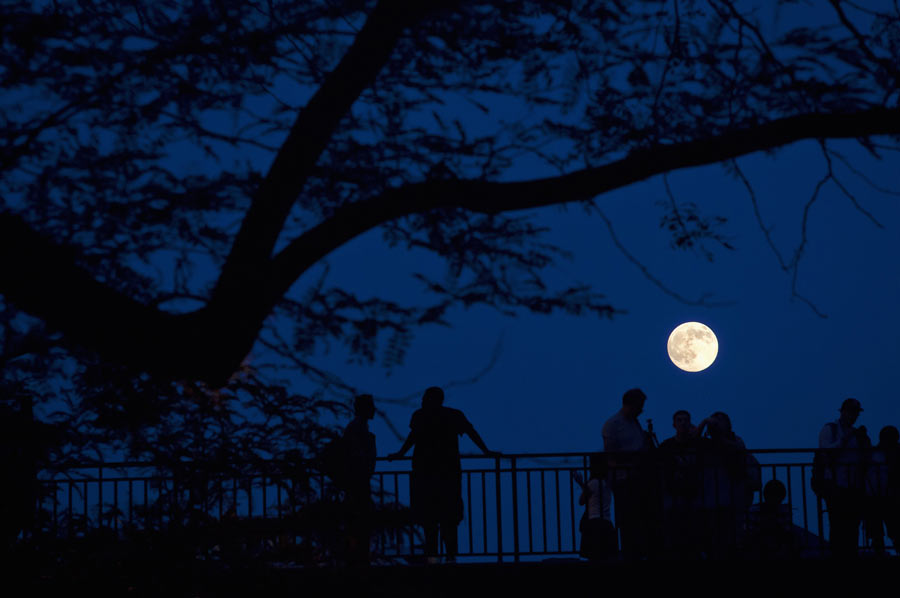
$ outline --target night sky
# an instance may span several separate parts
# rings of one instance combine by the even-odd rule
[[[678,200],[696,202],[701,213],[727,217],[723,230],[735,250],[709,245],[715,256],[711,264],[700,252],[675,250],[659,224],[666,193],[660,177],[599,197],[598,205],[613,224],[617,239],[665,287],[690,301],[705,297],[712,307],[686,304],[656,286],[616,247],[603,220],[575,205],[536,211],[533,216],[553,230],[546,238],[573,252],[573,259],[551,270],[549,279],[586,281],[606,295],[613,306],[626,311],[609,321],[590,316],[531,315],[509,318],[487,308],[454,311],[452,329],[433,327],[417,334],[404,365],[387,376],[382,368],[349,367],[337,351],[318,361],[343,376],[350,384],[379,398],[416,397],[406,406],[380,404],[403,432],[422,392],[429,385],[447,385],[446,405],[464,410],[491,448],[507,452],[559,452],[600,450],[602,423],[619,408],[623,391],[637,385],[649,395],[641,421],[651,418],[660,441],[672,434],[671,417],[676,409],[689,409],[695,422],[717,410],[726,411],[749,448],[802,448],[815,446],[822,423],[836,419],[841,401],[849,395],[859,398],[865,410],[858,423],[867,427],[874,442],[882,425],[900,423],[896,389],[900,386],[900,321],[896,312],[900,301],[900,199],[874,190],[840,163],[834,173],[884,228],[874,225],[832,182],[825,185],[809,214],[806,245],[797,280],[797,292],[815,305],[824,318],[791,293],[792,275],[783,271],[755,218],[747,189],[718,165],[676,172],[669,176],[670,189]],[[779,251],[789,261],[800,241],[803,210],[826,166],[816,142],[801,142],[769,156],[755,154],[737,162],[754,187],[763,221]],[[332,278],[364,294],[413,298],[418,291],[410,272],[441,267],[426,257],[384,247],[376,230],[335,251],[328,261]],[[674,326],[691,319],[708,324],[720,340],[719,356],[709,370],[685,373],[669,362],[664,345]],[[877,162],[851,141],[830,144],[882,186],[896,182],[894,155]],[[382,421],[372,423],[381,455],[395,450],[400,443]],[[476,381],[455,386],[447,383],[468,380],[490,363],[499,341],[500,349],[494,366]],[[466,438],[463,451],[478,452]]]

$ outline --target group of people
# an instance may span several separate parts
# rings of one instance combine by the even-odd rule
[[[610,541],[609,497],[615,497],[615,517],[624,556],[640,558],[666,552],[680,556],[731,555],[739,551],[760,556],[795,556],[799,542],[793,528],[789,505],[783,505],[787,487],[775,478],[761,488],[761,465],[748,451],[724,412],[715,412],[695,427],[687,410],[677,410],[672,417],[675,435],[659,444],[650,425],[645,431],[637,421],[647,397],[639,388],[625,392],[620,410],[605,422],[602,431],[605,452],[592,456],[592,485],[586,485],[580,502],[588,505],[582,527],[582,556],[607,559],[616,549]],[[850,397],[842,403],[839,420],[825,424],[820,434],[812,475],[812,490],[825,501],[832,555],[843,557],[856,555],[862,523],[875,551],[885,553],[884,528],[896,547],[900,536],[900,451],[897,427],[885,426],[880,432],[878,445],[873,447],[864,427],[854,427],[862,408],[858,400]],[[755,491],[762,490],[762,504],[752,505]],[[592,500],[607,504],[591,507]],[[591,520],[605,518],[603,525]]]
[[[678,410],[673,416],[675,435],[659,444],[652,429],[644,430],[638,420],[647,397],[639,388],[624,392],[621,408],[602,426],[604,452],[592,456],[591,471],[601,489],[607,484],[614,500],[616,527],[621,538],[621,552],[627,558],[644,558],[666,552],[680,556],[729,553],[738,545],[754,492],[760,489],[761,474],[759,464],[747,450],[742,439],[734,433],[729,416],[723,412],[715,412],[697,425],[692,424],[690,412]],[[610,525],[591,525],[590,519],[598,517],[597,510],[588,509],[582,532],[582,556],[589,558],[607,558],[616,546],[608,540]],[[581,500],[590,505],[592,489],[589,483]],[[589,530],[599,530],[602,535],[599,539],[590,535]]]
[[[730,555],[740,548],[758,550],[761,556],[792,555],[797,546],[784,484],[774,479],[761,487],[761,466],[734,431],[728,414],[716,411],[695,426],[688,411],[680,409],[673,414],[674,435],[659,443],[649,421],[645,431],[638,420],[647,398],[644,392],[636,388],[624,392],[621,408],[602,425],[603,452],[592,455],[588,480],[577,479],[582,486],[580,501],[586,508],[581,522],[582,556],[592,559],[609,559],[621,553],[626,558],[645,558],[665,552],[681,556]],[[844,400],[838,420],[823,426],[812,474],[813,491],[824,500],[829,519],[831,552],[839,557],[855,554],[862,522],[876,550],[884,550],[884,526],[896,547],[900,534],[900,452],[896,427],[882,428],[878,445],[872,448],[865,427],[854,427],[862,408],[857,398]],[[458,437],[466,433],[486,456],[495,456],[462,412],[445,406],[443,389],[430,386],[423,395],[421,408],[413,413],[406,442],[388,459],[401,458],[414,446],[410,492],[412,514],[424,530],[426,559],[437,562],[441,543],[446,560],[453,561],[457,553],[457,525],[463,520],[462,479]],[[351,514],[347,529],[349,561],[368,563],[370,496],[369,480],[375,468],[375,440],[367,425],[376,412],[371,395],[359,395],[354,402],[355,416],[343,432],[353,467],[344,494]],[[753,506],[754,494],[761,489],[763,502]]]
[[[856,398],[847,398],[841,405],[839,419],[825,424],[819,434],[818,445],[820,449],[815,458],[813,477],[813,488],[826,504],[831,529],[829,541],[833,552],[839,556],[854,556],[857,551],[860,525],[864,523],[866,532],[876,552],[884,553],[885,547],[884,538],[885,528],[896,549],[900,540],[900,443],[900,431],[893,425],[884,426],[880,431],[878,444],[873,446],[865,426],[855,426],[863,408]]]

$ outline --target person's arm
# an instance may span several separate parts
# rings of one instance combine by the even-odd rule
[[[469,436],[479,449],[486,455],[495,457],[500,456],[500,452],[489,450],[484,442],[480,436],[474,428],[475,427],[470,427],[467,432]]]
[[[579,498],[579,505],[584,505],[588,502],[591,495],[594,491],[591,487],[592,480],[588,480],[588,481],[581,485],[582,491]],[[601,482],[597,481],[598,485]]]
[[[414,434],[414,430],[411,430],[409,434],[400,449],[396,452],[388,455],[388,459],[392,460],[403,457],[406,453],[413,445],[415,442]]]
[[[707,430],[712,422],[711,418],[706,418],[700,422],[700,423],[696,428],[696,437],[702,437],[705,430]]]

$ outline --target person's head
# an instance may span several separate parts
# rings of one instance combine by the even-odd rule
[[[884,447],[896,447],[900,441],[900,432],[894,425],[887,425],[880,430],[879,437],[879,446]]]
[[[646,396],[643,391],[638,388],[633,388],[626,391],[623,395],[622,402],[625,413],[635,418],[642,413],[644,404],[646,400]]]
[[[608,469],[607,456],[603,453],[593,453],[590,458],[589,472],[591,478],[603,479],[607,476]]]
[[[711,438],[728,438],[733,436],[732,424],[730,418],[726,413],[719,411],[710,415],[709,434]]]
[[[785,498],[787,493],[785,485],[781,481],[774,479],[766,483],[763,489],[763,498],[765,503],[779,505]]]
[[[373,397],[371,394],[359,394],[354,399],[354,411],[355,415],[363,417],[366,419],[372,419],[375,413],[375,409]]]
[[[422,407],[427,408],[432,408],[442,406],[444,399],[444,391],[439,387],[433,386],[426,389],[422,398]]]
[[[673,415],[673,428],[676,430],[676,437],[683,438],[689,435],[692,427],[690,413],[685,410],[678,410]]]
[[[848,425],[853,425],[856,421],[863,410],[859,401],[854,398],[846,398],[843,402],[840,409],[840,417],[841,421]]]

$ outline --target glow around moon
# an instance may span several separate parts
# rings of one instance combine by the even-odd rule
[[[672,362],[681,369],[690,372],[697,372],[706,369],[715,361],[718,351],[718,341],[712,330],[707,326],[698,322],[686,322],[676,327],[670,334],[667,344],[667,352]]]

